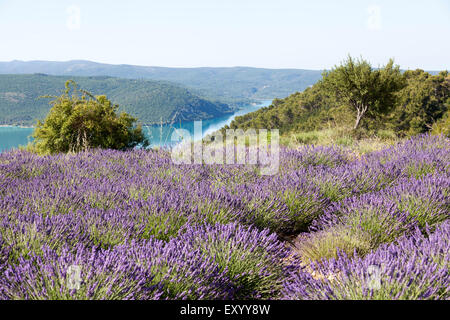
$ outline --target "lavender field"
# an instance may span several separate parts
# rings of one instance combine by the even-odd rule
[[[127,152],[104,150],[41,157],[25,151],[0,153],[0,299],[312,299],[449,299],[450,233],[450,140],[442,136],[420,135],[383,150],[361,155],[339,147],[308,146],[300,149],[281,149],[279,173],[273,176],[262,176],[254,165],[174,165],[168,150],[136,150]],[[81,282],[78,289],[67,286],[68,271],[73,266],[81,267]]]

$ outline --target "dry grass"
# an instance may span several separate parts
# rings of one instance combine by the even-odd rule
[[[380,150],[389,146],[396,144],[399,140],[392,131],[386,130],[379,130],[376,134],[369,137],[361,138],[358,139],[352,129],[348,127],[343,127],[339,128],[332,128],[307,132],[291,133],[281,136],[280,141],[283,145],[293,148],[297,148],[306,144],[323,145],[336,145],[351,151],[357,155],[361,155]]]
[[[313,262],[319,262],[324,259],[337,258],[339,250],[350,256],[354,254],[363,255],[371,250],[371,242],[369,238],[362,233],[358,234],[342,227],[337,226],[331,229],[307,234],[299,235],[295,241],[294,245],[295,245],[294,249],[299,256],[302,264],[307,265]]]

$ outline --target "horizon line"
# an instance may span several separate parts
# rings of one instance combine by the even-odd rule
[[[101,62],[92,60],[82,59],[56,60],[43,60],[39,59],[33,60],[26,60],[15,59],[7,61],[0,61],[0,63],[6,63],[21,62],[25,63],[36,62],[52,62],[57,63],[80,62],[86,62],[98,64],[102,65],[121,66],[143,67],[146,68],[156,68],[179,69],[206,69],[210,68],[221,69],[246,68],[255,69],[278,70],[296,70],[311,71],[322,72],[328,70],[327,68],[317,69],[297,68],[293,67],[285,68],[261,67],[249,66],[242,65],[230,66],[172,66],[150,65],[137,64],[123,63],[115,63]],[[413,68],[400,68],[404,71],[409,70],[416,70],[418,69],[430,72],[450,71],[450,68],[436,69],[428,69],[426,68],[417,67]],[[373,67],[376,69],[378,67]]]

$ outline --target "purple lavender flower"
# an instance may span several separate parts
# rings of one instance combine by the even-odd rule
[[[338,258],[310,265],[310,271],[303,270],[294,275],[291,279],[285,282],[284,299],[406,299],[410,300],[421,299],[449,299],[450,276],[449,272],[450,258],[448,249],[450,245],[450,224],[447,220],[431,234],[425,236],[418,228],[413,235],[401,237],[397,242],[383,245],[373,252],[362,258],[356,256],[350,257],[342,252]]]

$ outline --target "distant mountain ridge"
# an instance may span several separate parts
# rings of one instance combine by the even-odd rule
[[[43,73],[53,75],[92,76],[108,76],[133,79],[140,79],[163,80],[177,83],[192,89],[197,93],[205,97],[214,99],[233,104],[234,102],[238,104],[247,99],[259,99],[284,98],[296,91],[302,91],[321,78],[322,71],[297,69],[269,69],[246,67],[210,67],[188,68],[178,68],[128,65],[124,64],[118,65],[100,63],[84,60],[75,60],[63,62],[47,61],[21,61],[15,60],[10,62],[0,62],[0,74],[24,74]]]
[[[64,89],[64,83],[69,79],[76,81],[80,88],[88,91],[95,95],[105,94],[114,103],[119,104],[121,110],[127,112],[136,117],[144,124],[167,123],[208,119],[232,113],[233,109],[226,104],[207,100],[200,97],[183,87],[164,81],[122,79],[106,76],[89,77],[67,76],[54,76],[41,73],[35,74],[0,74],[0,124],[31,125],[35,123],[36,119],[43,119],[50,108],[49,99],[37,99],[44,95],[60,95]]]

